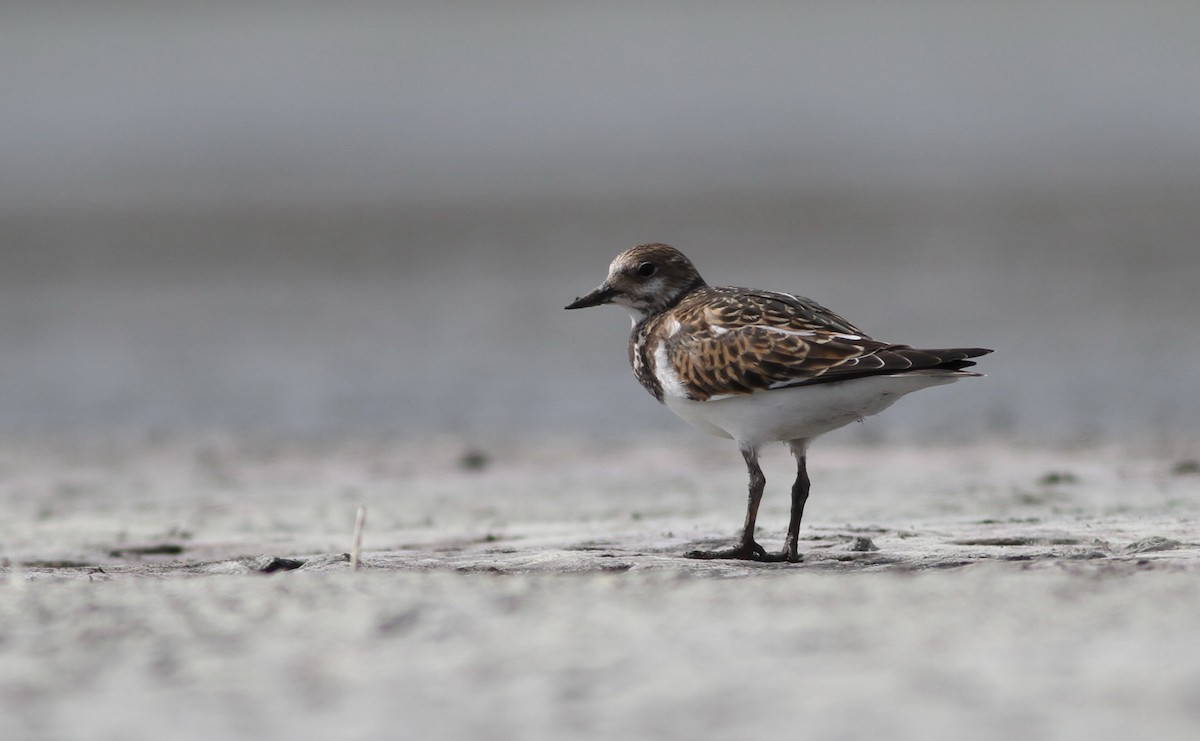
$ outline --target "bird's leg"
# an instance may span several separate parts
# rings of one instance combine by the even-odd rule
[[[806,468],[806,458],[807,440],[795,440],[789,442],[789,447],[797,462],[797,477],[792,487],[791,494],[791,513],[784,548],[779,555],[780,559],[795,563],[799,562],[801,558],[798,552],[798,535],[805,504],[809,495],[810,483]]]
[[[749,475],[748,503],[746,517],[739,545],[731,549],[711,551],[692,551],[687,555],[692,558],[705,559],[734,559],[764,561],[776,561],[781,559],[773,554],[769,554],[754,539],[754,534],[757,515],[766,481],[765,477],[758,463],[758,453],[755,447],[742,447],[742,453],[746,463]]]

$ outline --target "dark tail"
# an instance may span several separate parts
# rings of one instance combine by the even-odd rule
[[[880,375],[923,374],[940,371],[959,372],[976,364],[970,359],[991,353],[990,349],[976,348],[920,349],[905,345],[882,346],[873,352],[855,358],[820,375],[792,385],[812,385]],[[976,373],[965,372],[964,375],[981,375]]]
[[[980,348],[917,349],[913,347],[895,350],[913,362],[914,368],[958,371],[977,364],[968,358],[975,358],[994,352],[990,349]]]

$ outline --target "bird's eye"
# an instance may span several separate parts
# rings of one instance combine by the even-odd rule
[[[643,277],[651,277],[656,271],[656,265],[650,262],[645,262],[640,264],[637,270],[638,274]]]

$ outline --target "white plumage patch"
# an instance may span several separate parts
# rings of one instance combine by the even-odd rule
[[[661,386],[664,398],[675,397],[685,400],[688,396],[688,392],[670,362],[665,343],[660,341],[655,346],[653,355],[654,363],[653,373]]]
[[[663,332],[665,337],[670,337],[679,333],[682,329],[682,325],[674,316],[668,316],[663,325]]]
[[[941,374],[905,374],[893,376],[875,376],[813,386],[790,388],[752,394],[711,398],[705,401],[695,401],[672,394],[663,396],[666,405],[681,418],[704,431],[755,446],[768,442],[810,439],[882,411],[907,394],[928,387],[953,382],[961,376],[948,372]]]

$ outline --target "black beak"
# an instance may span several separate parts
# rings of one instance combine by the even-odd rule
[[[616,291],[606,284],[603,284],[583,297],[578,298],[573,302],[564,308],[568,310],[591,307],[611,303]]]

